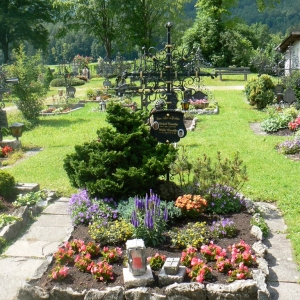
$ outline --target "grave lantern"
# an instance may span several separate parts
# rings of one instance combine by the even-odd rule
[[[146,273],[147,267],[146,250],[143,239],[134,239],[132,240],[127,240],[126,244],[126,248],[128,260],[129,270],[133,275],[142,275]]]
[[[22,123],[13,123],[13,124],[9,126],[12,136],[16,138],[17,140],[22,136],[24,124]]]
[[[181,103],[181,106],[183,111],[187,111],[189,108],[189,104],[190,104],[188,99],[184,99]]]
[[[100,109],[101,111],[105,111],[106,109],[106,103],[103,99],[100,103]]]

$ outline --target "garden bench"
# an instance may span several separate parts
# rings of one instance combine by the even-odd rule
[[[215,68],[216,75],[219,76],[221,81],[223,80],[222,75],[240,75],[240,74],[244,75],[244,80],[247,81],[247,74],[250,74],[250,67],[229,67],[227,68]]]

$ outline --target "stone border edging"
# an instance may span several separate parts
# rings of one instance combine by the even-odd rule
[[[259,240],[251,246],[257,257],[258,268],[253,271],[253,279],[235,281],[229,284],[208,284],[206,285],[195,282],[189,283],[174,283],[167,286],[164,295],[156,293],[148,293],[147,287],[141,287],[126,290],[123,286],[114,287],[103,290],[92,289],[79,292],[75,291],[71,288],[62,289],[56,285],[50,292],[31,284],[34,280],[41,278],[53,258],[53,256],[42,265],[37,271],[32,279],[24,283],[17,296],[17,300],[40,300],[45,299],[66,300],[64,299],[89,300],[114,299],[119,300],[142,300],[146,299],[157,300],[193,300],[197,299],[216,300],[226,299],[239,300],[270,300],[270,294],[267,288],[266,279],[269,274],[268,264],[264,257],[267,251],[267,247],[262,242],[263,237],[262,232],[258,226],[252,226],[251,233]],[[248,213],[256,214],[259,206],[249,199],[245,199],[245,203]]]
[[[47,192],[47,196],[46,200],[42,201],[34,206],[22,206],[16,209],[11,215],[19,217],[22,219],[7,225],[0,228],[0,238],[5,239],[6,243],[9,243],[15,239],[19,237],[23,230],[32,222],[33,218],[41,214],[41,213],[46,206],[57,198],[55,192]]]

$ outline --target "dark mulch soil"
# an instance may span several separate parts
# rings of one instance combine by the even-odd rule
[[[0,196],[0,214],[12,214],[16,209],[11,203],[7,202],[3,199]]]
[[[112,282],[104,283],[95,281],[89,273],[81,273],[77,268],[70,266],[69,275],[62,281],[51,280],[48,275],[53,266],[54,265],[50,265],[46,273],[42,277],[42,278],[32,283],[50,291],[55,286],[59,286],[62,288],[70,287],[74,290],[81,291],[81,290],[94,288],[99,290],[104,289],[107,287],[122,286],[123,284],[123,260],[125,252],[125,244],[120,245],[123,251],[123,258],[117,263],[113,263],[113,269],[115,276],[115,280]],[[223,216],[226,217],[230,217],[234,222],[238,230],[236,237],[232,238],[226,238],[213,241],[223,248],[227,248],[228,246],[243,240],[250,245],[257,241],[255,239],[250,233],[250,223],[251,215],[244,211],[239,213]],[[165,255],[168,257],[180,257],[182,250],[169,246],[168,237],[166,243],[161,245],[157,248],[147,247],[146,252],[147,257],[152,256],[157,252]],[[77,226],[72,233],[70,240],[76,239],[80,239],[86,242],[92,241],[86,226]],[[153,274],[155,280],[155,284],[149,288],[150,291],[162,294],[164,293],[164,288],[159,286],[157,281],[159,272],[154,271]],[[228,277],[213,270],[213,279],[209,282],[223,283],[227,283]],[[196,221],[205,221],[209,224],[211,224],[213,220],[210,216],[204,216]],[[176,222],[176,226],[181,227],[185,226],[190,220],[183,220],[180,222]],[[183,282],[190,282],[190,279],[186,276]],[[99,261],[100,257],[94,260]]]

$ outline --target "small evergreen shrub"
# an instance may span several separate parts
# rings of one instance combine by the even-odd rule
[[[50,68],[48,67],[44,76],[44,86],[48,91],[49,89],[51,81],[54,79],[54,76]]]
[[[12,175],[5,171],[1,170],[0,171],[0,196],[4,198],[7,202],[12,202],[17,193],[15,178]]]
[[[149,128],[145,123],[147,116],[145,111],[138,111],[133,113],[128,109],[117,103],[109,103],[107,107],[107,120],[113,127],[102,128],[97,131],[98,139],[89,143],[75,146],[75,153],[69,154],[64,160],[64,168],[73,186],[79,188],[86,188],[90,195],[94,197],[103,198],[111,197],[117,201],[138,195],[143,195],[145,190],[157,185],[159,176],[167,174],[170,164],[176,159],[176,149],[171,145],[159,143],[155,138],[151,136]]]
[[[245,92],[246,97],[249,102],[251,106],[256,106],[257,109],[262,109],[266,107],[267,105],[272,104],[275,98],[275,95],[274,90],[275,86],[273,82],[271,77],[268,75],[264,74],[257,78],[251,78],[249,82],[246,84],[244,92]]]

